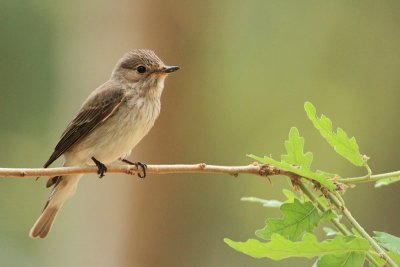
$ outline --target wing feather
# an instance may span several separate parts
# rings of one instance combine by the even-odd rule
[[[48,160],[44,165],[45,169],[70,148],[80,140],[89,135],[93,130],[112,116],[125,99],[126,94],[124,90],[115,88],[114,90],[109,89],[103,90],[96,94],[93,94],[85,103],[77,115],[68,126],[62,135],[52,154]]]

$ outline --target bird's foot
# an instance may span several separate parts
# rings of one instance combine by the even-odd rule
[[[139,162],[132,162],[126,159],[122,159],[124,158],[120,159],[123,162],[131,165],[135,165],[138,170],[138,172],[137,174],[139,178],[145,178],[146,176],[146,174],[147,164]],[[141,168],[141,169],[143,173],[142,175],[139,171],[139,168]]]
[[[97,158],[92,157],[91,158],[98,168],[98,170],[97,174],[99,174],[99,178],[102,178],[107,171],[107,167],[101,162],[96,159]]]

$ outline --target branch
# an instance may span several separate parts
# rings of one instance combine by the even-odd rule
[[[228,174],[233,176],[237,176],[240,174],[250,174],[262,176],[283,175],[287,176],[289,172],[278,169],[270,165],[265,164],[263,165],[256,163],[244,166],[226,166],[208,165],[204,163],[198,164],[186,164],[164,165],[147,165],[146,173],[157,174],[188,173],[205,173]],[[96,166],[79,166],[75,167],[42,168],[0,168],[0,177],[16,177],[23,178],[32,177],[49,176],[47,177],[66,175],[76,174],[97,173],[98,170]],[[137,174],[138,170],[136,166],[132,165],[109,165],[107,168],[107,173],[116,173],[132,175]]]
[[[333,193],[329,193],[328,197],[329,197],[330,201],[338,208],[340,209],[342,213],[357,231],[362,237],[366,239],[379,255],[388,265],[394,267],[398,267],[397,263],[389,256],[385,250],[378,245],[378,244],[365,230],[352,215],[351,213],[346,207],[341,199],[340,195]]]
[[[243,166],[228,166],[208,165],[204,163],[194,164],[157,165],[148,165],[146,172],[152,174],[192,173],[204,173],[227,174],[237,177],[240,174],[249,174],[261,176],[267,176],[282,175],[287,176],[291,179],[293,186],[301,189],[317,206],[322,211],[327,210],[312,194],[304,185],[300,180],[301,176],[291,172],[279,169],[269,164],[260,164],[256,162],[252,164]],[[79,166],[75,167],[43,168],[0,168],[0,177],[17,177],[21,178],[47,176],[58,176],[76,174],[97,173],[99,169],[95,166]],[[343,213],[346,217],[364,238],[366,238],[383,259],[391,266],[397,266],[387,254],[368,234],[358,223],[351,214],[332,193],[328,192],[328,197]],[[115,173],[133,175],[138,173],[137,167],[133,165],[109,165],[107,168],[107,173]],[[351,232],[340,223],[338,219],[333,219],[332,222],[344,235],[349,235]],[[373,258],[368,257],[371,262],[376,263]]]
[[[304,183],[300,183],[299,187],[300,187],[301,191],[313,202],[322,213],[326,212],[328,209],[308,188]],[[354,234],[345,226],[345,225],[341,223],[339,219],[335,218],[331,219],[330,218],[331,223],[337,228],[339,232],[346,236],[350,236]],[[367,253],[366,255],[369,262],[375,266],[380,266],[380,264],[372,257],[371,253]]]
[[[338,182],[343,183],[353,183],[372,182],[377,181],[381,179],[387,178],[391,178],[400,177],[400,171],[394,171],[396,172],[392,172],[374,175],[367,175],[359,177],[345,178],[337,179]]]

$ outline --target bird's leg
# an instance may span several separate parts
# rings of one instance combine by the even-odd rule
[[[135,165],[139,172],[139,166],[142,169],[143,175],[142,174],[138,172],[137,174],[139,178],[145,178],[146,176],[146,174],[147,164],[139,162],[132,162],[126,159],[122,158],[120,158],[120,162],[121,161],[128,164],[133,165]]]
[[[91,158],[98,168],[98,172],[97,173],[99,174],[99,178],[102,178],[103,177],[105,172],[107,172],[107,168],[102,162],[98,161],[95,157],[91,157]]]

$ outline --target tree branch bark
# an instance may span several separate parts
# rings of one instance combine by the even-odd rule
[[[146,172],[149,174],[161,174],[184,173],[204,173],[227,174],[234,176],[238,176],[240,174],[250,174],[264,176],[279,175],[279,174],[288,176],[288,172],[276,168],[270,165],[254,163],[249,165],[241,166],[228,166],[208,165],[204,163],[200,163],[198,164],[186,164],[164,165],[148,165]],[[75,174],[97,173],[98,170],[96,166],[75,166],[73,167],[43,168],[0,168],[0,177],[11,177],[24,178],[46,176],[50,177],[57,176]],[[114,173],[134,175],[137,174],[138,170],[136,166],[132,165],[109,165],[107,168],[107,173]]]

